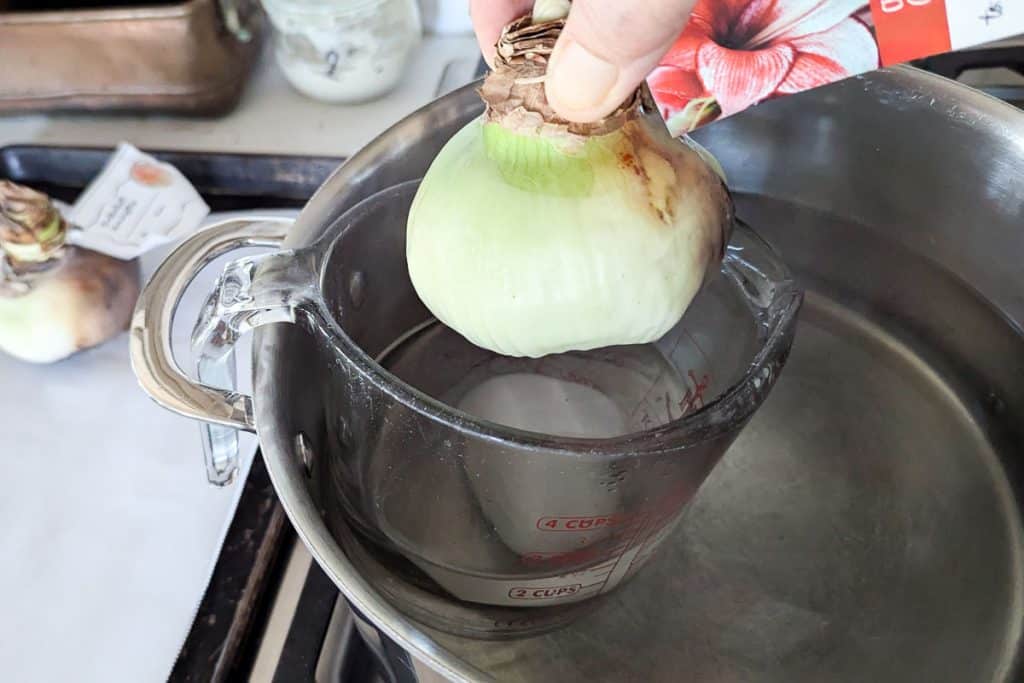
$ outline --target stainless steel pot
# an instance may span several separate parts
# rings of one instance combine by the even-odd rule
[[[775,252],[746,225],[736,225],[719,264],[705,276],[701,292],[675,325],[654,342],[516,359],[482,349],[434,319],[414,290],[406,263],[406,227],[419,182],[410,180],[369,196],[347,212],[312,245],[229,262],[209,298],[193,337],[201,385],[175,369],[168,347],[174,310],[192,276],[224,251],[258,239],[280,242],[288,224],[221,223],[187,240],[164,261],[141,295],[134,322],[136,370],[143,387],[165,404],[197,417],[228,415],[226,423],[207,429],[208,464],[215,483],[226,481],[236,468],[235,428],[251,428],[243,419],[230,424],[240,398],[231,379],[238,334],[261,324],[299,323],[318,340],[321,434],[301,436],[311,478],[324,482],[318,498],[331,531],[356,554],[405,565],[405,586],[422,584],[423,590],[393,590],[388,597],[420,621],[454,633],[492,638],[535,633],[567,623],[580,612],[573,606],[608,594],[636,576],[664,543],[703,481],[769,394],[788,358],[802,296]],[[697,157],[702,151],[680,144],[676,155]]]
[[[203,419],[258,428],[265,459],[287,512],[317,561],[374,628],[432,668],[455,680],[868,680],[1014,680],[1020,675],[1022,616],[1021,446],[1024,427],[1024,288],[1022,210],[1024,206],[1024,118],[1017,110],[962,86],[909,68],[898,67],[763,105],[704,129],[697,136],[721,159],[737,197],[738,212],[779,248],[808,294],[792,359],[773,395],[694,500],[663,552],[634,582],[609,597],[586,618],[542,636],[494,643],[448,635],[417,624],[391,605],[396,596],[426,612],[465,608],[439,599],[362,548],[332,516],[330,471],[321,458],[335,429],[323,408],[322,352],[313,336],[291,325],[257,329],[254,342],[255,400],[210,394],[204,411],[172,405]],[[480,110],[475,92],[466,88],[431,105],[391,129],[339,169],[304,210],[284,244],[296,248],[312,244],[363,198],[421,175],[443,142]]]

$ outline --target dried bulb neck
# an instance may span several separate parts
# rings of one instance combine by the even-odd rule
[[[628,121],[638,117],[641,97],[639,89],[611,115],[597,122],[583,124],[568,121],[559,117],[548,103],[544,88],[549,60],[557,40],[565,25],[563,17],[534,24],[531,16],[524,16],[505,27],[498,42],[494,68],[485,78],[480,93],[486,105],[486,119],[516,132],[557,136],[561,135],[578,136],[583,138],[610,133],[620,128]]]
[[[57,217],[52,227],[52,236],[37,242],[27,242],[9,241],[0,239],[0,252],[3,252],[5,258],[16,268],[32,269],[29,266],[58,260],[63,253],[68,232],[68,225],[62,218]]]
[[[9,181],[0,181],[0,249],[12,270],[35,270],[30,266],[58,259],[63,250],[67,233],[67,225],[57,209],[47,195]]]
[[[45,266],[55,264],[63,254],[67,235],[67,224],[54,207],[48,222],[36,231],[13,231],[0,224],[0,251],[15,272],[36,272]]]

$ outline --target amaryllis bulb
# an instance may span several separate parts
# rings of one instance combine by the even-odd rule
[[[0,350],[27,362],[48,363],[63,359],[78,351],[103,343],[126,329],[139,291],[140,277],[138,260],[123,261],[92,251],[64,244],[67,226],[46,195],[8,181],[0,181]]]
[[[71,247],[61,256],[61,262],[32,284],[28,292],[11,296],[0,295],[0,350],[27,362],[48,363],[63,359],[81,350],[101,344],[125,330],[139,292],[140,282],[138,261],[127,262],[79,248]]]
[[[560,20],[533,25],[525,18],[507,28],[498,47],[499,62],[482,89],[488,112],[459,131],[441,150],[422,181],[410,211],[407,233],[407,258],[411,280],[422,301],[438,319],[477,345],[505,355],[537,357],[552,353],[655,341],[678,322],[703,282],[706,272],[718,262],[731,225],[731,202],[722,178],[700,149],[671,138],[660,118],[642,110],[639,93],[605,121],[586,126],[561,121],[546,104],[542,81],[547,55],[564,22]]]

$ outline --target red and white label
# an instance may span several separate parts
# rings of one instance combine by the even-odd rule
[[[982,44],[1024,33],[1024,4],[1009,0],[870,0],[882,65],[887,66]]]
[[[886,66],[950,51],[951,45],[944,0],[871,0],[871,6],[882,65]]]

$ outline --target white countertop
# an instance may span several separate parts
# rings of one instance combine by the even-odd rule
[[[265,51],[238,108],[228,116],[218,119],[185,118],[154,115],[115,115],[79,114],[0,116],[0,147],[17,144],[113,146],[124,139],[143,149],[161,149],[348,156],[406,115],[434,99],[445,65],[457,59],[469,67],[480,57],[474,37],[427,37],[414,57],[402,81],[396,89],[382,99],[358,105],[327,104],[312,100],[293,90],[278,70],[269,51]]]

